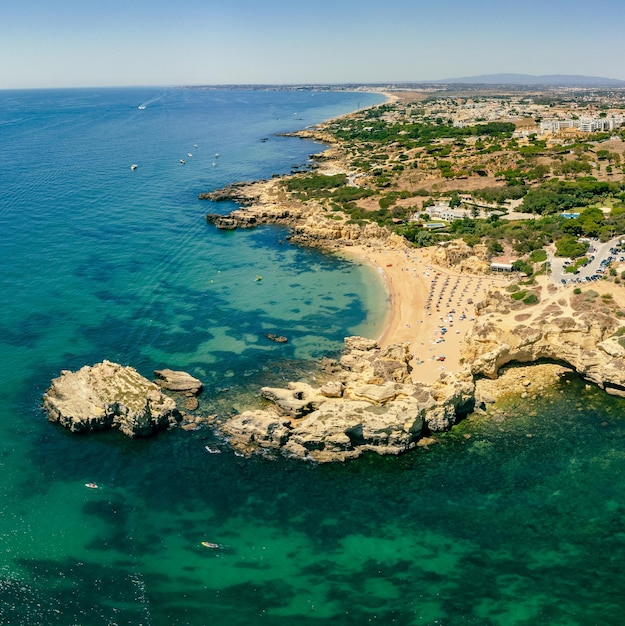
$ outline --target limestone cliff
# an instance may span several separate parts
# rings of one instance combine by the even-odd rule
[[[511,299],[511,294],[503,290],[493,290],[480,306],[480,315],[462,345],[462,358],[473,374],[495,378],[500,368],[510,362],[531,363],[541,360],[557,361],[568,364],[583,377],[612,393],[624,394],[625,388],[625,348],[621,339],[622,327],[618,307],[608,293],[603,299],[595,291],[550,290],[539,288],[540,302],[528,306]]]
[[[475,274],[485,274],[490,272],[489,254],[487,248],[484,244],[479,244],[472,247],[468,245],[461,239],[457,239],[438,246],[434,251],[432,257],[432,261],[437,265],[441,267],[452,268],[457,272]]]

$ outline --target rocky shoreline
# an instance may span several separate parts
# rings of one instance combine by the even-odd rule
[[[432,433],[445,431],[474,410],[481,411],[505,393],[534,394],[558,381],[562,374],[571,370],[610,393],[625,396],[625,328],[620,307],[624,298],[601,297],[567,287],[559,289],[540,280],[527,288],[534,296],[532,304],[513,299],[505,288],[492,289],[477,306],[476,318],[460,347],[460,369],[440,372],[432,384],[417,381],[410,362],[417,356],[409,341],[382,346],[370,338],[346,337],[344,353],[338,361],[323,360],[320,386],[294,381],[284,389],[264,387],[261,391],[266,407],[241,412],[213,425],[239,454],[272,453],[319,462],[348,460],[366,452],[397,454],[433,443]],[[189,383],[188,376],[168,370],[158,371],[156,384],[141,378],[134,370],[106,362],[90,368],[82,368],[78,373],[64,372],[43,396],[48,418],[76,432],[114,427],[130,436],[145,436],[183,421],[183,426],[192,429],[208,418],[186,416],[162,389],[178,393]],[[282,179],[278,177],[269,180],[234,184],[198,197],[215,202],[232,201],[240,206],[227,215],[208,213],[205,219],[220,229],[251,228],[265,223],[288,225],[290,242],[331,251],[343,251],[356,246],[371,250],[409,252],[407,240],[374,223],[356,224],[340,213],[330,212],[315,201],[302,202],[287,192]],[[437,266],[459,268],[459,272],[483,274],[489,268],[481,245],[470,249],[462,242],[453,243],[430,252]],[[184,391],[186,410],[195,410],[202,382],[196,380]],[[507,368],[503,379],[497,380],[504,368],[516,364],[533,364],[546,361],[551,364],[536,366],[530,376],[525,368]]]
[[[376,343],[362,338],[346,338],[346,350],[330,387],[313,388],[301,382],[292,382],[283,390],[263,388],[262,395],[273,404],[268,409],[245,412],[228,420],[221,429],[235,449],[248,454],[256,450],[277,450],[288,456],[321,461],[346,460],[371,450],[381,454],[398,454],[430,440],[429,434],[451,428],[455,422],[472,409],[481,410],[514,387],[521,396],[557,382],[563,373],[571,370],[612,394],[625,395],[625,350],[621,336],[623,324],[616,309],[607,312],[605,307],[592,307],[570,288],[559,289],[540,281],[530,288],[536,296],[536,303],[529,306],[513,299],[505,289],[492,289],[478,307],[478,316],[461,346],[461,372],[443,372],[432,386],[413,381],[409,370],[410,346],[390,345],[400,378],[372,375],[371,366],[388,358]],[[329,218],[315,202],[305,205],[286,197],[278,179],[248,185],[237,185],[210,195],[210,200],[235,199],[243,206],[225,217],[206,216],[217,227],[224,218],[230,228],[245,228],[269,222],[289,225],[291,242],[335,251],[360,243],[372,248],[408,248],[406,241],[375,224],[361,226]],[[442,259],[438,250],[431,255],[454,266],[484,268],[483,258],[469,258],[461,245],[451,245]],[[511,364],[531,365],[542,362],[553,363],[545,369],[541,365],[536,371],[547,372],[540,384],[521,369],[507,370],[505,381],[496,380],[503,368]]]
[[[324,360],[319,387],[294,380],[285,389],[263,388],[261,394],[268,406],[243,412],[213,425],[239,454],[272,453],[319,462],[352,460],[367,451],[382,454],[398,454],[433,442],[431,434],[447,430],[473,410],[481,411],[514,388],[517,394],[526,395],[558,381],[563,372],[572,370],[612,394],[625,395],[624,328],[618,301],[570,288],[557,288],[540,280],[530,288],[537,302],[529,306],[512,298],[505,288],[492,289],[477,307],[477,317],[461,345],[461,371],[443,371],[432,384],[415,381],[411,361],[415,355],[409,341],[381,347],[374,340],[351,336],[345,339],[345,352],[338,362]],[[186,416],[162,390],[185,394],[186,410],[195,410],[202,382],[169,370],[158,370],[155,384],[140,377],[134,370],[106,362],[74,373],[64,372],[43,397],[50,421],[57,421],[74,432],[114,427],[132,437],[145,436],[183,421],[183,427],[194,429],[206,418]],[[362,226],[328,218],[319,205],[301,203],[286,197],[279,179],[239,185],[207,195],[212,201],[236,199],[242,206],[226,216],[209,213],[206,220],[224,228],[248,228],[269,222],[289,225],[291,242],[336,251],[356,245],[380,249],[407,249],[406,241],[374,223]],[[431,254],[440,263],[478,266],[482,259],[467,261],[467,249],[451,244],[442,258],[437,250]],[[540,384],[522,368],[507,369],[503,380],[496,380],[504,367],[513,364],[533,364],[546,361],[552,363]]]
[[[206,220],[220,229],[231,230],[238,228],[250,228],[265,224],[281,224],[289,227],[290,233],[287,238],[291,243],[336,251],[359,242],[371,247],[379,246],[398,248],[405,248],[408,244],[403,238],[374,223],[370,223],[363,226],[350,222],[347,217],[339,214],[328,215],[324,209],[315,202],[303,203],[289,196],[284,189],[281,178],[275,178],[270,180],[247,183],[236,183],[210,193],[200,194],[199,198],[215,202],[230,201],[237,202],[241,206],[226,215],[215,213],[206,214]]]
[[[448,430],[459,417],[470,412],[474,404],[474,382],[469,374],[443,374],[433,386],[412,382],[409,344],[397,344],[382,348],[373,340],[360,337],[347,337],[345,341],[345,351],[339,361],[326,361],[324,365],[326,381],[317,388],[302,382],[291,382],[286,389],[264,387],[261,395],[271,403],[270,408],[246,411],[226,421],[220,429],[235,450],[245,454],[261,451],[276,451],[286,456],[322,462],[352,460],[368,450],[381,454],[399,454],[429,441],[422,436],[427,433]]]

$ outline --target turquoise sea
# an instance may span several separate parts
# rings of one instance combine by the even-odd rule
[[[58,372],[107,359],[134,366],[147,377],[158,367],[183,368],[206,382],[200,408],[208,414],[243,410],[257,399],[259,386],[314,373],[314,359],[339,352],[345,334],[377,334],[388,306],[383,284],[371,269],[284,243],[285,231],[276,227],[219,232],[203,220],[216,206],[197,200],[197,194],[233,182],[286,173],[324,146],[280,135],[382,100],[374,94],[270,91],[213,91],[147,88],[0,92],[0,286],[0,625],[246,625],[250,624],[553,625],[621,624],[625,613],[625,404],[572,377],[545,397],[508,406],[506,419],[471,418],[440,438],[438,445],[396,458],[369,456],[349,463],[318,466],[293,461],[235,457],[225,446],[221,454],[206,454],[205,444],[221,445],[209,430],[166,432],[147,440],[128,440],[117,432],[75,436],[47,422],[40,408],[41,395]],[[288,345],[266,341],[266,331],[290,336]],[[201,546],[203,540],[220,544],[216,551]],[[86,482],[98,482],[99,490],[85,489]]]

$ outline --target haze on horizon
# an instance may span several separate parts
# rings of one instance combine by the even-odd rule
[[[318,0],[314,4],[280,0],[230,0],[218,3],[213,0],[188,0],[182,4],[163,0],[111,0],[99,3],[81,0],[22,0],[15,2],[1,0],[3,17],[0,26],[0,89],[151,85],[357,83],[414,82],[464,76],[501,73],[590,75],[625,80],[625,39],[622,34],[625,19],[625,4],[620,0],[598,0],[590,6],[580,0],[532,0],[511,4],[495,0],[440,0],[434,3],[417,0],[390,0],[386,3],[363,0]]]

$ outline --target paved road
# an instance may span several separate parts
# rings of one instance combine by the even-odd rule
[[[594,259],[585,266],[579,269],[579,274],[566,273],[564,263],[567,259],[559,257],[555,257],[552,252],[548,252],[548,259],[551,268],[549,274],[552,281],[558,285],[562,285],[562,279],[567,283],[576,282],[586,282],[586,276],[590,277],[598,273],[602,261],[610,256],[616,257],[618,259],[621,255],[625,255],[625,252],[620,251],[615,255],[611,254],[610,249],[615,247],[619,247],[623,236],[618,236],[604,243],[593,240],[590,244],[591,249],[595,248],[593,253],[589,251],[589,255],[594,255]]]

